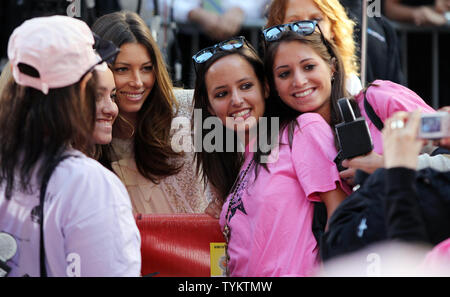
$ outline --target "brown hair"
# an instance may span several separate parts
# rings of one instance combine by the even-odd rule
[[[335,71],[331,87],[330,100],[330,115],[331,113],[330,126],[334,129],[335,125],[342,121],[337,102],[340,98],[349,97],[345,87],[345,68],[343,65],[342,59],[338,53],[336,47],[333,43],[326,41],[318,31],[308,36],[303,36],[292,31],[288,31],[283,34],[279,40],[267,43],[266,47],[264,60],[265,70],[273,97],[278,99],[275,100],[277,107],[274,112],[280,116],[280,129],[288,127],[289,131],[289,138],[291,141],[294,128],[297,123],[296,119],[301,113],[292,109],[285,104],[277,94],[274,77],[273,70],[274,59],[280,44],[284,42],[289,42],[293,41],[300,42],[309,46],[327,63],[332,67],[333,63],[335,67]],[[352,108],[357,108],[356,102],[351,98]],[[335,137],[335,144],[338,149],[338,142]]]
[[[357,58],[355,53],[356,49],[355,43],[353,37],[353,33],[355,24],[347,15],[344,8],[338,0],[313,0],[318,7],[322,12],[331,21],[331,30],[335,36],[333,41],[342,60],[345,70],[347,74],[358,74],[358,65]],[[268,18],[266,27],[283,24],[285,18],[288,0],[272,0],[272,1],[268,9]]]
[[[244,161],[244,156],[236,150],[229,152],[225,150],[222,152],[207,152],[203,150],[195,153],[197,165],[197,172],[202,171],[204,181],[210,182],[219,192],[219,199],[223,202],[230,191]],[[267,81],[264,72],[264,66],[260,58],[253,47],[247,43],[241,48],[228,51],[220,51],[216,53],[208,60],[204,63],[200,64],[196,64],[197,74],[193,99],[194,101],[194,109],[202,109],[202,120],[213,116],[209,110],[210,104],[207,92],[205,77],[210,67],[217,61],[225,56],[234,55],[238,55],[247,61],[252,67],[263,89]],[[223,126],[224,136],[223,146],[226,147],[226,141],[230,137],[225,137],[226,133],[232,133],[234,138],[236,139],[236,133],[228,129]],[[262,154],[258,149],[254,155],[254,159],[257,163]],[[203,137],[211,131],[202,128],[202,133]],[[194,118],[192,117],[192,124],[194,130]],[[272,102],[269,98],[266,102]],[[268,127],[269,134],[271,129]],[[235,139],[234,143],[238,142]]]
[[[41,161],[38,170],[38,183],[42,182],[41,177],[53,161],[71,147],[85,152],[90,150],[95,114],[95,98],[86,93],[86,95],[80,93],[80,82],[67,87],[51,89],[47,95],[36,89],[19,85],[13,80],[9,80],[1,94],[0,103],[0,184],[6,183],[5,195],[8,200],[11,196],[13,191],[19,188],[23,190],[30,190],[29,184],[36,165]],[[80,103],[80,97],[84,99]]]
[[[170,143],[170,132],[172,120],[177,112],[178,106],[173,91],[173,87],[166,68],[162,55],[147,26],[140,16],[132,12],[122,11],[108,14],[101,17],[92,25],[92,30],[102,38],[111,41],[119,48],[126,43],[139,43],[146,47],[153,63],[156,80],[152,90],[138,114],[138,120],[135,128],[134,147],[134,156],[136,165],[140,173],[154,183],[158,183],[160,178],[179,173],[180,167],[168,161],[172,158],[180,155],[172,150]],[[106,167],[111,168],[111,156],[112,150],[111,146],[105,146],[102,161]],[[120,125],[126,125],[119,111],[119,116],[114,125],[115,129]]]

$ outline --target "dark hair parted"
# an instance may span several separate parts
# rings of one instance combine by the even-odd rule
[[[14,190],[27,191],[36,190],[29,188],[33,173],[37,170],[37,183],[42,184],[42,177],[52,162],[63,154],[67,149],[72,148],[87,152],[91,150],[91,142],[95,119],[95,98],[92,92],[80,93],[81,88],[80,82],[67,87],[51,89],[47,95],[36,89],[19,85],[13,80],[9,80],[0,98],[0,184],[5,184],[5,196],[9,200]]]
[[[294,128],[297,123],[296,118],[302,113],[287,106],[281,99],[278,94],[275,86],[275,82],[273,68],[275,57],[280,44],[284,42],[300,42],[307,45],[313,49],[330,67],[334,67],[335,71],[332,78],[330,98],[329,102],[330,106],[330,114],[331,118],[329,123],[334,133],[334,126],[342,121],[337,102],[340,98],[346,97],[350,99],[352,107],[359,112],[359,109],[355,100],[350,98],[345,86],[345,79],[346,75],[341,56],[337,54],[336,46],[331,42],[325,40],[318,31],[308,36],[304,36],[291,31],[288,31],[283,33],[280,39],[276,41],[266,43],[264,59],[265,70],[269,83],[271,91],[271,96],[274,98],[276,107],[274,107],[273,112],[280,117],[280,130],[288,127],[288,133],[289,144],[292,145],[292,140]],[[335,145],[338,150],[338,142],[335,134]]]
[[[102,38],[111,41],[119,48],[125,43],[138,43],[145,46],[151,58],[156,79],[153,88],[138,113],[138,117],[135,129],[134,144],[134,155],[136,166],[141,174],[156,184],[161,178],[178,173],[181,167],[169,160],[180,155],[173,151],[170,144],[170,132],[172,120],[177,112],[178,105],[173,92],[173,87],[162,56],[157,44],[154,40],[148,27],[138,14],[126,11],[121,11],[108,14],[101,17],[93,24],[92,30]],[[108,145],[103,147],[102,161],[106,167],[111,168],[111,161],[112,147]],[[120,116],[120,105],[119,108],[119,116],[114,124],[114,131],[120,126],[127,127],[127,123]]]
[[[219,198],[223,201],[229,193],[239,173],[241,167],[244,161],[244,155],[235,149],[231,153],[224,149],[223,152],[207,152],[204,150],[195,153],[197,168],[197,173],[202,172],[203,182],[209,182],[218,190]],[[197,74],[193,99],[194,103],[194,109],[201,109],[203,122],[206,118],[213,117],[209,110],[211,106],[208,98],[207,89],[205,78],[208,71],[215,62],[229,55],[238,55],[250,64],[254,71],[263,89],[264,89],[267,81],[264,72],[264,66],[259,56],[251,45],[244,44],[244,46],[238,49],[216,52],[210,59],[203,63],[196,65]],[[223,125],[224,147],[227,147],[226,140],[229,139],[226,134],[232,133],[236,144],[236,132],[230,130]],[[253,158],[257,164],[260,164],[260,159],[262,155],[266,155],[270,153],[260,151],[258,146]],[[204,129],[202,125],[202,140],[212,130]],[[268,120],[268,139],[270,139],[270,120]],[[195,131],[195,119],[193,115],[192,120],[192,126]],[[265,101],[270,103],[270,99]],[[267,104],[265,109],[267,112]],[[262,164],[266,169],[266,165]],[[200,133],[200,131],[195,132]]]

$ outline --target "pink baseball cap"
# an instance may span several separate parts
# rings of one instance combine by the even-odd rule
[[[9,40],[8,47],[8,57],[11,63],[13,76],[17,84],[34,88],[40,90],[45,94],[48,94],[48,89],[66,87],[79,81],[83,75],[98,64],[105,60],[93,47],[95,43],[94,36],[87,24],[82,21],[66,16],[51,16],[49,17],[39,17],[28,20],[14,30]],[[21,72],[19,68],[19,64],[24,64],[37,70],[38,77]],[[119,51],[115,48],[115,55]]]

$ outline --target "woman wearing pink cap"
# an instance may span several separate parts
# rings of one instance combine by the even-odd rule
[[[0,100],[0,139],[0,246],[7,245],[9,254],[1,257],[1,274],[13,276],[138,276],[140,272],[140,236],[132,214],[131,205],[125,188],[117,177],[94,160],[81,153],[90,150],[95,123],[95,98],[86,89],[95,66],[116,53],[115,49],[109,52],[94,51],[94,37],[88,26],[79,20],[62,16],[54,16],[32,19],[22,24],[11,35],[8,46],[8,55],[12,68],[13,80],[8,81]]]
[[[125,185],[130,195],[134,213],[202,213],[207,205],[203,184],[195,174],[192,152],[175,152],[172,148],[172,124],[176,115],[184,115],[189,118],[191,111],[188,105],[179,104],[174,96],[173,87],[160,51],[144,21],[137,14],[130,12],[117,12],[101,16],[92,27],[93,31],[104,39],[112,41],[121,50],[111,67],[114,75],[119,116],[113,127],[113,137],[111,145],[104,148],[101,161],[106,167],[111,167]]]

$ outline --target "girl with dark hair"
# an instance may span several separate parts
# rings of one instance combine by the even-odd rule
[[[162,55],[145,22],[135,13],[123,11],[104,15],[95,22],[92,29],[104,39],[112,41],[121,50],[111,67],[113,71],[116,87],[116,96],[120,114],[113,127],[113,137],[111,145],[104,147],[101,160],[104,165],[113,169],[127,187],[135,213],[194,213],[203,212],[207,204],[202,184],[198,182],[191,165],[193,155],[188,152],[176,152],[171,145],[171,127],[178,110],[178,104],[173,93],[172,86]]]
[[[80,20],[62,16],[30,19],[13,32],[8,45],[8,55],[12,68],[12,76],[1,95],[0,104],[0,212],[0,230],[14,239],[17,250],[11,259],[1,259],[2,269],[6,267],[11,276],[138,276],[140,272],[140,236],[131,209],[131,205],[125,188],[117,177],[94,160],[81,153],[91,151],[95,119],[95,98],[86,88],[94,67],[108,57],[94,51],[94,38],[88,26]]]
[[[216,116],[227,131],[234,131],[246,146],[243,154],[238,151],[204,151],[197,153],[197,163],[207,180],[218,189],[223,205],[219,220],[227,243],[227,268],[230,276],[299,276],[312,275],[317,267],[317,243],[312,230],[314,207],[313,201],[325,201],[330,210],[346,196],[339,186],[339,174],[333,162],[329,160],[336,149],[322,144],[334,141],[329,126],[319,115],[312,114],[296,115],[288,108],[271,96],[263,70],[264,66],[254,50],[241,38],[235,38],[203,50],[194,56],[197,73],[195,96],[195,107],[202,110],[202,119]],[[264,150],[261,144],[261,135],[271,140],[270,150]],[[203,146],[211,132],[203,129]],[[291,119],[298,124],[287,128]],[[229,142],[225,136],[223,142]]]
[[[342,66],[341,57],[334,43],[326,39],[316,21],[300,21],[272,27],[265,29],[266,43],[265,65],[271,88],[275,91],[281,101],[298,113],[311,112],[319,113],[332,129],[334,134],[335,125],[342,121],[337,107],[337,100],[343,97],[349,97],[345,87],[345,67]],[[397,111],[411,111],[419,109],[423,112],[435,112],[417,94],[405,87],[389,81],[376,80],[366,89],[362,91],[350,100],[354,109],[367,119],[367,124],[373,141],[373,150],[370,154],[343,162],[344,166],[351,165],[353,160],[363,169],[370,173],[383,164],[382,157],[383,147],[380,129],[368,116],[369,112],[366,108],[370,105],[381,123]],[[351,180],[355,173],[354,168],[341,172],[341,177]],[[308,35],[301,31],[308,27]],[[335,141],[336,149],[339,142]]]

